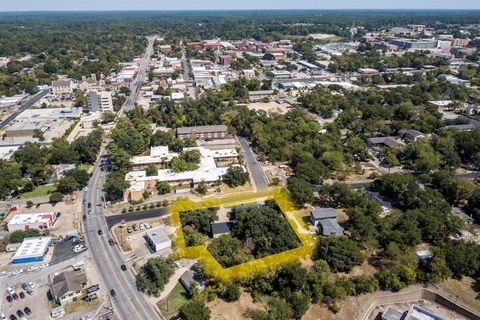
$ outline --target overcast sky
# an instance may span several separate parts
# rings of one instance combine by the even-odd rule
[[[216,9],[218,10],[227,9],[301,9],[305,8],[312,9],[359,9],[363,8],[370,9],[391,9],[406,8],[419,9],[423,8],[434,9],[480,9],[480,0],[330,0],[326,1],[322,0],[212,0],[75,0],[0,0],[0,11],[37,11],[44,10],[48,11],[79,10],[160,10]]]

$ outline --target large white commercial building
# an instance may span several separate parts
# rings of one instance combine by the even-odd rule
[[[38,229],[49,229],[55,224],[56,220],[56,216],[55,212],[49,212],[45,213],[18,214],[9,221],[8,225],[8,231],[11,232],[19,230]]]
[[[87,93],[87,97],[88,107],[90,110],[104,112],[108,111],[113,112],[113,104],[111,92],[107,91],[90,91]]]
[[[52,240],[51,236],[46,236],[44,237],[39,237],[25,238],[20,246],[15,253],[12,258],[12,264],[29,263],[43,261],[45,255],[48,251],[49,246]]]
[[[145,190],[153,190],[158,182],[166,182],[173,186],[184,186],[180,189],[188,190],[192,187],[196,187],[201,182],[211,184],[221,180],[223,176],[227,173],[228,167],[238,161],[238,152],[234,149],[228,149],[210,150],[204,147],[194,147],[190,148],[184,148],[183,151],[198,150],[201,155],[200,162],[196,170],[180,172],[175,172],[170,169],[162,169],[158,170],[156,175],[151,176],[147,175],[146,170],[138,170],[127,173],[125,179],[131,185],[124,193],[124,201],[132,200],[136,201],[141,199]],[[159,149],[152,149],[152,155],[144,157],[134,157],[131,162],[136,168],[147,167],[151,164],[156,165],[160,163],[168,163],[178,155],[175,153],[166,153],[168,147],[155,147]]]

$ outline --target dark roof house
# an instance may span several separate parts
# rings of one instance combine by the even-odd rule
[[[84,273],[79,274],[73,271],[66,271],[54,277],[51,281],[51,292],[56,301],[61,304],[65,303],[80,295],[82,290],[87,283],[87,279]]]
[[[229,222],[224,222],[212,223],[211,225],[211,229],[212,235],[214,238],[224,234],[228,234],[231,233],[232,230],[235,223],[234,221],[227,221]]]
[[[409,142],[413,142],[417,140],[418,138],[422,138],[426,136],[421,132],[413,129],[410,129],[405,132],[404,136],[403,136],[405,140]]]

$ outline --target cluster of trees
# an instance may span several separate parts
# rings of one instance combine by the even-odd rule
[[[326,261],[320,260],[316,260],[311,268],[307,269],[298,264],[289,264],[277,270],[255,276],[242,282],[242,285],[256,298],[262,296],[277,298],[266,300],[268,301],[266,310],[251,310],[252,319],[300,319],[307,310],[311,303],[324,303],[334,312],[338,312],[339,308],[336,302],[348,295],[356,296],[368,292],[373,292],[379,288],[378,280],[372,276],[363,276],[338,277],[334,280],[332,280],[330,269]]]
[[[179,173],[177,172],[191,171],[196,170],[199,166],[201,155],[198,150],[187,150],[189,151],[184,151],[180,153],[180,155],[172,160],[170,166],[173,171]]]
[[[227,173],[223,176],[223,180],[229,187],[233,188],[244,185],[249,181],[249,174],[240,167],[236,166],[235,167],[231,166],[233,167],[228,168]]]
[[[161,292],[163,291],[165,285],[173,274],[175,269],[174,262],[173,258],[167,258],[160,257],[149,259],[146,264],[142,266],[139,273],[137,274],[136,279],[137,286],[140,291],[144,292],[149,295],[153,295],[157,296]]]
[[[0,179],[0,199],[4,199],[7,196],[31,191],[37,186],[48,183],[49,179],[52,174],[52,165],[63,164],[90,164],[94,162],[100,149],[103,133],[101,129],[97,129],[88,135],[77,139],[70,144],[63,138],[54,138],[51,145],[47,147],[42,146],[38,143],[34,142],[28,142],[18,149],[15,152],[10,160],[0,160],[0,172],[2,172]],[[71,171],[69,178],[61,183],[73,187],[64,189],[76,190],[85,184],[85,173],[80,170]],[[77,184],[73,185],[67,182],[75,179]]]
[[[247,209],[239,208],[235,209],[233,213],[236,217],[236,221],[232,231],[232,235],[224,235],[214,239],[208,247],[208,249],[221,265],[228,267],[247,261],[253,258],[259,258],[291,249],[297,247],[299,242],[294,232],[276,204],[273,200],[268,200],[262,207]]]
[[[432,57],[424,53],[419,52],[409,53],[400,56],[394,55],[386,55],[370,45],[366,44],[359,47],[359,52],[346,54],[334,58],[329,67],[330,71],[335,72],[352,72],[356,71],[360,68],[374,68],[380,71],[384,71],[389,68],[405,68],[410,67],[420,69],[425,65],[434,65],[438,66],[447,65],[448,61],[445,59]]]
[[[188,246],[199,245],[204,243],[205,237],[211,234],[211,223],[217,220],[218,218],[217,214],[218,208],[209,208],[200,210],[181,212],[180,214],[180,218],[184,233],[186,244]]]
[[[47,84],[56,79],[56,74],[64,74],[80,80],[82,76],[87,76],[93,73],[99,77],[101,73],[108,74],[114,69],[118,68],[118,62],[130,61],[137,55],[143,52],[145,47],[145,39],[138,37],[135,31],[122,28],[126,24],[119,19],[110,20],[103,28],[98,27],[102,23],[98,16],[84,16],[80,17],[72,15],[68,17],[30,16],[3,19],[0,35],[8,44],[0,43],[0,56],[10,56],[14,57],[5,68],[0,68],[0,95],[11,95],[25,91],[32,94],[37,91],[36,85]],[[20,60],[23,56],[28,56],[28,58]]]

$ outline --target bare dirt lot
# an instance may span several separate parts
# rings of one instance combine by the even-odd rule
[[[249,318],[249,309],[262,309],[263,311],[264,305],[261,303],[255,303],[249,293],[242,292],[240,299],[236,302],[228,303],[220,299],[217,299],[207,304],[211,311],[211,320],[241,320]]]
[[[257,102],[255,103],[250,103],[246,106],[251,110],[260,111],[260,110],[264,111],[268,113],[275,113],[284,114],[288,112],[290,108],[290,104],[284,103],[280,104],[276,102],[266,102],[268,103],[261,102]]]

